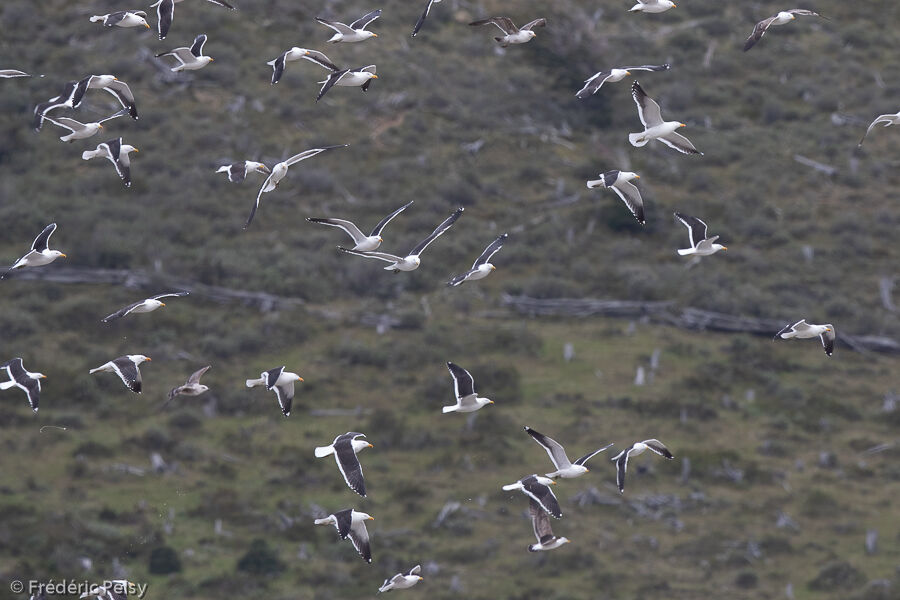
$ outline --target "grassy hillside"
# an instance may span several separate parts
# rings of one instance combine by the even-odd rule
[[[898,387],[898,357],[838,351],[829,360],[816,341],[778,343],[750,336],[699,333],[608,319],[524,319],[499,308],[501,294],[660,300],[733,314],[834,323],[838,331],[900,337],[900,319],[879,301],[878,279],[896,276],[900,257],[896,130],[874,130],[861,152],[855,146],[873,116],[895,111],[900,82],[895,3],[801,2],[827,16],[774,29],[748,54],[740,50],[753,25],[778,5],[688,0],[663,15],[628,15],[629,2],[456,2],[436,3],[418,38],[408,36],[423,5],[389,0],[369,42],[324,47],[330,33],[313,18],[355,19],[376,5],[241,0],[235,13],[198,0],[179,4],[169,37],[160,43],[153,31],[104,29],[87,18],[126,6],[104,0],[13,0],[0,6],[2,68],[21,68],[47,77],[0,82],[0,257],[11,264],[49,221],[60,224],[53,241],[73,267],[133,269],[200,283],[301,298],[296,309],[266,311],[195,295],[107,326],[98,319],[129,302],[161,290],[12,279],[0,283],[2,360],[22,355],[28,368],[46,373],[40,413],[32,415],[18,389],[0,394],[3,454],[0,473],[0,573],[3,579],[105,579],[115,573],[150,585],[150,597],[359,598],[371,596],[384,578],[421,561],[426,582],[403,595],[443,598],[779,598],[790,583],[795,599],[863,600],[895,597],[899,588],[898,510],[892,506],[897,446],[867,454],[879,444],[895,444],[900,419],[883,398]],[[615,490],[613,465],[598,455],[588,476],[557,485],[565,517],[553,529],[575,543],[535,556],[526,499],[499,487],[551,464],[521,426],[527,425],[560,440],[577,456],[599,445],[659,437],[677,459],[635,458],[624,497]],[[110,72],[132,85],[142,118],[113,120],[99,137],[66,145],[50,123],[37,135],[28,129],[33,105],[59,93],[65,80]],[[688,158],[656,144],[633,149],[626,136],[640,127],[626,79],[585,100],[573,97],[584,78],[611,66],[666,62],[673,68],[638,79],[705,155]],[[366,228],[411,199],[416,203],[387,227],[383,251],[405,252],[459,205],[467,210],[452,230],[430,247],[414,273],[390,275],[378,263],[337,253],[342,233],[305,222],[309,216],[339,216]],[[323,50],[341,66],[379,65],[370,92],[337,87],[315,104],[323,69],[304,61],[289,64],[282,82],[272,87],[266,62],[293,45]],[[237,159],[274,163],[308,147],[351,144],[293,167],[276,192],[265,195],[253,225],[241,231],[262,178],[231,185],[214,168]],[[376,447],[361,454],[371,496],[363,501],[346,488],[332,460],[315,460],[312,449],[349,430],[365,432]],[[352,506],[371,513],[374,563],[367,566],[331,528],[312,526],[315,516]],[[730,249],[689,269],[674,251],[688,242],[685,229],[670,216],[675,209],[702,217]],[[585,181],[612,167],[637,171],[646,204],[647,226],[639,226],[612,192],[585,189]],[[244,388],[243,379],[283,363],[304,377],[291,418],[281,418],[271,393]],[[439,414],[452,395],[447,360],[466,366],[495,404],[471,417]],[[489,14],[506,14],[521,23],[543,15],[550,22],[529,45],[498,50],[491,30],[465,24]],[[80,161],[80,152],[119,134],[141,151],[132,157],[133,186],[126,190],[107,161]],[[189,42],[203,31],[214,63],[197,72],[171,77],[153,55]],[[144,394],[134,397],[112,374],[88,375],[87,370],[123,353],[147,353]],[[511,233],[490,279],[451,290],[443,286],[501,232]],[[209,394],[160,409],[167,390],[207,363]],[[117,110],[112,97],[92,90],[74,117],[97,118]],[[831,178],[794,160],[796,154],[837,168]],[[164,559],[171,547],[181,568],[170,575],[150,566]],[[633,384],[639,365],[648,372],[655,352],[659,362],[648,385]],[[159,474],[149,467],[153,452],[170,466]],[[378,335],[373,324],[388,316],[396,327]],[[878,531],[877,551],[864,550],[868,531]],[[246,570],[251,562],[275,569],[270,575]],[[262,539],[278,560],[270,560],[253,541]]]

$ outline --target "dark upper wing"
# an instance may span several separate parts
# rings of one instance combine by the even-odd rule
[[[616,461],[617,475],[616,481],[620,493],[624,493],[625,477],[627,466],[628,457],[629,455],[627,451],[621,453]]]
[[[342,539],[346,539],[350,532],[352,521],[352,509],[344,509],[333,514],[336,521],[336,527],[341,538]]]
[[[632,92],[633,98],[637,106],[640,120],[645,127],[650,128],[662,124],[663,122],[659,105],[653,99],[648,96],[639,84],[636,79],[632,86]]]
[[[108,86],[101,88],[113,95],[134,120],[138,119],[138,114],[134,97],[128,84],[115,78]]]
[[[537,27],[544,27],[547,22],[545,18],[540,18],[532,21],[522,26],[519,30],[531,30]]]
[[[428,15],[433,4],[436,0],[428,0],[427,4],[423,12],[417,21],[411,36],[415,37],[416,36]]]
[[[76,83],[71,96],[71,108],[77,108],[81,103],[90,83],[94,76],[92,75],[84,78]]]
[[[129,13],[125,11],[118,11],[113,13],[108,14],[104,22],[104,26],[110,27],[122,21],[126,16]]]
[[[75,89],[79,82],[74,80],[68,82],[64,87],[63,93],[43,103],[36,105],[34,112],[34,117],[32,125],[35,130],[40,131],[44,116],[49,111],[62,106],[68,106],[74,93]]]
[[[386,225],[395,217],[411,205],[415,201],[410,201],[410,202],[399,208],[387,216],[382,219],[375,227],[372,231],[370,235],[373,236],[380,236],[381,232]]]
[[[614,445],[612,443],[585,455],[579,458],[572,463],[583,467],[590,458]]]
[[[436,239],[452,226],[454,222],[458,219],[464,210],[464,208],[460,207],[449,217],[442,223],[425,239],[413,248],[410,253],[411,256],[418,256]]]
[[[454,381],[455,394],[458,399],[475,394],[474,385],[474,379],[468,371],[451,362],[447,362],[447,366]]]
[[[676,211],[673,215],[689,229],[689,234],[691,246],[695,247],[707,237],[707,224],[698,218],[682,214]]]
[[[493,255],[501,249],[508,237],[508,233],[504,233],[496,238],[494,241],[489,244],[473,265],[473,269],[478,267],[479,265],[487,263]]]
[[[351,29],[365,29],[368,24],[380,17],[382,13],[382,9],[378,9],[371,12],[353,22],[349,25]]]
[[[538,502],[545,511],[555,518],[562,518],[562,513],[558,501],[549,486],[539,483],[536,478],[532,476],[525,479],[522,482],[525,493]]]
[[[130,170],[130,166],[123,161],[121,157],[122,138],[118,138],[104,143],[108,153],[107,157],[113,164],[119,176],[127,187],[131,187]]]
[[[408,576],[414,576],[418,575],[421,571],[421,565],[417,565],[412,568],[405,574]]]
[[[776,16],[772,16],[757,23],[754,28],[751,34],[746,41],[743,50],[747,51],[753,47],[763,36],[766,32],[771,23],[775,20]]]
[[[236,8],[224,0],[206,0],[208,1],[215,4],[232,10],[236,10]]]
[[[167,35],[172,23],[174,15],[174,0],[161,0],[157,7],[158,23],[158,34],[159,40],[163,40]]]
[[[143,300],[131,304],[122,308],[115,312],[101,319],[101,322],[108,322],[125,316],[135,308],[139,305],[143,304]]]
[[[125,384],[132,392],[141,393],[142,385],[141,374],[136,364],[126,356],[115,358],[112,362],[116,372]]]
[[[246,177],[247,172],[246,161],[242,162],[234,163],[228,166],[227,172],[229,181],[235,183],[241,183]]]
[[[294,397],[294,390],[293,381],[284,386],[276,385],[273,388],[278,402],[284,416],[286,417],[290,415],[293,397]]]
[[[642,199],[638,188],[629,182],[616,180],[614,184],[608,186],[615,192],[626,205],[633,215],[641,225],[645,225],[645,218]]]
[[[336,71],[331,73],[323,85],[316,99],[316,103],[341,79],[344,75],[350,71],[350,69],[343,69],[345,70]]]
[[[817,13],[810,10],[802,9],[792,9],[784,11],[793,14],[803,16],[814,16],[824,18],[826,18]]]
[[[470,275],[475,273],[478,271],[475,269],[471,269],[463,273],[455,276],[450,279],[447,283],[448,287],[453,287],[458,286],[465,282]]]
[[[275,385],[276,382],[285,368],[285,366],[281,366],[264,372],[264,376],[267,390],[271,390]]]
[[[469,23],[470,26],[478,26],[488,24],[493,24],[500,28],[505,34],[510,35],[517,33],[519,30],[508,17],[489,17],[491,18],[482,19]]]
[[[37,252],[41,252],[48,249],[49,238],[56,229],[58,225],[55,223],[51,223],[43,229],[43,231],[37,236],[33,242],[31,249]]]
[[[550,457],[554,465],[558,470],[571,464],[566,454],[563,446],[554,440],[534,430],[529,427],[525,426],[525,430],[537,443],[543,447]]]
[[[347,484],[351,490],[364,497],[366,496],[365,484],[361,465],[352,447],[352,438],[348,438],[346,434],[334,443],[335,457],[339,468]]]
[[[283,74],[285,68],[286,56],[289,51],[284,51],[279,57],[274,60],[272,64],[273,68],[273,73],[271,83],[274,84],[278,83]]]
[[[195,57],[199,57],[203,55],[203,47],[207,40],[207,34],[199,34],[195,39],[191,47],[190,46],[190,51]]]
[[[828,356],[831,356],[833,353],[835,342],[835,334],[834,327],[830,324],[826,324],[828,331],[824,332],[820,334],[820,338],[822,342],[824,350]]]

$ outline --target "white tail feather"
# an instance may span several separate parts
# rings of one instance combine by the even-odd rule
[[[459,407],[455,405],[451,406],[446,406],[442,408],[442,413],[446,413],[453,412],[457,411]]]
[[[103,21],[105,18],[105,16],[92,16],[90,19],[91,22],[96,22]]]
[[[678,254],[683,256],[686,255],[691,254],[695,251],[692,249],[679,249],[677,250]]]
[[[642,137],[645,134],[643,133],[633,133],[629,134],[629,140],[632,145],[636,147],[641,147],[647,144],[649,140]]]
[[[333,446],[328,446],[326,447],[319,447],[315,448],[315,456],[318,458],[326,457],[334,453],[334,449]]]
[[[503,486],[502,489],[505,491],[510,491],[518,489],[520,486],[519,482],[514,484],[511,484]]]
[[[604,181],[602,180],[590,180],[588,181],[587,182],[587,188],[592,189],[599,187],[605,187],[604,185]]]
[[[326,525],[331,524],[331,517],[326,517],[328,518],[316,519],[313,524],[320,525]]]
[[[245,383],[248,388],[251,388],[257,386],[266,384],[263,378],[258,378],[260,379],[247,379]]]

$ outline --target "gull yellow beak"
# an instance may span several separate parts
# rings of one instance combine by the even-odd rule
[[[635,178],[639,178],[638,179],[642,177],[639,175],[635,175]]]
[[[105,127],[101,124],[98,124],[98,126],[101,130],[102,129]]]
[[[381,237],[378,238],[379,242],[383,242],[383,238]]]
[[[368,520],[375,520],[375,518],[371,516],[370,517],[369,515]]]
[[[626,75],[631,75],[630,71],[626,71]]]
[[[555,485],[558,483],[554,480],[552,480],[551,483],[551,485]]]
[[[210,57],[210,62],[213,62],[214,60],[214,58]]]
[[[374,33],[373,32],[372,37],[378,37],[378,34]]]
[[[146,23],[145,22],[145,27],[148,28],[150,28],[150,25]]]
[[[47,376],[42,374],[41,377],[42,378],[47,378]]]
[[[374,75],[373,74],[372,79],[376,79],[379,77],[376,75]]]
[[[826,328],[827,333],[828,332],[830,332],[833,330],[829,328]]]
[[[64,258],[67,258],[67,255],[63,253],[61,253],[60,256]]]
[[[489,400],[490,405],[491,404],[494,404],[494,401],[493,400]]]
[[[139,149],[135,148],[134,147],[134,152],[139,152]]]
[[[424,578],[420,576],[419,575],[417,579],[420,581],[424,580]]]
[[[585,471],[588,472],[591,470],[589,468],[585,468]]]
[[[368,447],[374,447],[374,445],[370,443],[369,442]]]
[[[166,304],[162,302],[159,304],[162,306],[166,306]]]
[[[298,381],[302,381],[301,382],[305,380],[301,377],[300,378],[299,376]]]
[[[118,81],[118,78],[117,77],[113,77],[114,80]]]
[[[152,361],[152,358],[148,357],[146,357],[146,361]]]
[[[723,246],[723,250],[727,251],[728,249],[728,248]]]
[[[567,539],[565,543],[570,543],[571,541],[572,540]]]
[[[680,122],[679,127],[686,127],[686,124],[682,123],[681,124]]]
[[[492,265],[491,268],[492,271],[497,269],[496,268],[496,267]]]

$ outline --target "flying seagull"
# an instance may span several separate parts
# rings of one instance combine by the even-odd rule
[[[314,520],[315,525],[334,525],[343,540],[349,537],[354,547],[363,559],[371,564],[372,558],[368,533],[365,524],[365,520],[375,520],[371,515],[351,509],[345,509],[334,513],[325,518]]]
[[[286,62],[288,62],[304,59],[315,63],[330,71],[339,71],[338,67],[332,63],[324,53],[314,50],[297,47],[294,47],[284,52],[275,59],[266,63],[274,68],[271,82],[273,85],[279,82],[284,72]]]
[[[604,83],[610,82],[611,83],[620,81],[627,76],[631,75],[633,71],[664,71],[670,69],[670,65],[667,63],[662,65],[649,65],[614,68],[608,71],[602,71],[598,72],[586,80],[584,86],[576,93],[576,97],[583,99],[595,94],[602,87]]]
[[[49,239],[57,227],[57,223],[52,223],[46,226],[38,236],[34,240],[30,251],[16,261],[0,278],[2,279],[8,276],[12,270],[28,267],[42,266],[51,263],[60,257],[66,258],[66,254],[58,251],[49,249]]]
[[[315,448],[315,457],[320,458],[334,454],[337,465],[349,488],[362,497],[366,497],[365,483],[361,465],[356,454],[365,448],[374,447],[371,443],[358,438],[365,437],[363,433],[348,432],[336,437],[331,445]]]
[[[719,236],[707,237],[707,224],[703,221],[696,217],[685,215],[676,211],[674,215],[678,220],[688,228],[691,248],[687,249],[678,249],[678,254],[683,256],[688,255],[706,256],[711,255],[721,250],[728,250],[725,246],[715,243]]]
[[[122,143],[122,137],[99,144],[95,150],[84,151],[82,154],[82,160],[88,160],[99,157],[106,157],[113,165],[126,187],[131,187],[130,166],[129,152],[139,152],[139,150],[133,146]]]
[[[675,3],[670,0],[637,0],[638,3],[633,6],[629,11],[630,12],[661,13],[677,6]]]
[[[828,356],[832,355],[834,349],[835,333],[833,326],[830,324],[817,325],[807,323],[805,319],[801,320],[791,325],[785,327],[776,334],[774,339],[792,339],[790,338],[805,339],[819,337],[823,345],[824,350]]]
[[[292,402],[295,393],[294,386],[294,382],[298,381],[302,382],[304,379],[295,373],[285,371],[285,366],[281,366],[261,373],[259,379],[247,379],[245,383],[248,388],[265,385],[267,390],[274,390],[280,407],[285,418],[290,415]]]
[[[551,438],[540,433],[525,425],[524,429],[548,454],[556,469],[556,471],[546,474],[546,477],[551,478],[559,477],[566,478],[572,478],[579,477],[590,470],[584,464],[590,459],[597,454],[609,448],[614,444],[609,444],[579,458],[573,462],[570,461],[566,454],[563,446]]]
[[[289,167],[299,162],[317,155],[328,150],[348,146],[346,143],[340,145],[336,145],[310,149],[295,155],[275,165],[261,187],[244,228],[245,230],[251,223],[259,206],[260,199],[263,193],[272,192],[283,178],[287,175]]]
[[[393,589],[404,589],[411,588],[424,578],[419,575],[421,571],[420,565],[416,565],[408,571],[404,573],[399,573],[390,578],[385,580],[378,591],[379,593],[389,591]]]
[[[173,20],[174,14],[174,4],[184,0],[156,0],[158,1],[150,6],[157,8],[158,22],[158,30],[159,40],[163,40],[167,35]],[[215,4],[235,11],[235,8],[224,0],[207,0]]]
[[[498,237],[487,246],[483,252],[473,264],[471,269],[464,273],[454,277],[446,284],[451,287],[458,286],[467,281],[473,281],[482,279],[488,276],[496,267],[489,262],[490,258],[501,249],[509,234],[504,233]]]
[[[134,97],[128,84],[112,75],[90,75],[80,80],[67,82],[61,94],[43,103],[38,104],[34,110],[34,117],[32,125],[35,130],[39,131],[48,112],[62,107],[75,108],[79,107],[88,89],[99,89],[107,92],[114,96],[124,109],[127,109],[133,119],[138,119],[138,113]]]
[[[554,535],[551,526],[550,518],[539,503],[529,497],[529,512],[532,522],[533,530],[538,543],[529,545],[527,550],[530,552],[549,551],[557,548],[571,541],[565,537],[558,537]]]
[[[377,36],[377,34],[366,30],[366,27],[373,21],[381,17],[382,9],[377,9],[354,21],[349,26],[343,23],[320,18],[316,18],[316,21],[336,31],[336,33],[327,41],[331,43],[348,42],[360,42]]]
[[[544,27],[547,19],[543,18],[536,19],[526,24],[519,28],[507,17],[490,17],[469,23],[470,26],[479,26],[487,24],[492,24],[497,26],[504,34],[503,36],[494,38],[504,49],[511,44],[520,44],[528,42],[536,36],[536,32],[532,28],[539,27]]]
[[[80,139],[85,139],[91,137],[100,131],[103,127],[102,123],[124,115],[129,113],[126,108],[116,113],[100,120],[96,122],[87,123],[83,123],[74,119],[65,117],[54,117],[46,116],[43,118],[58,126],[68,129],[70,133],[62,136],[58,139],[65,142],[70,142]]]
[[[532,474],[521,479],[515,483],[503,486],[504,491],[520,490],[534,501],[538,503],[541,509],[555,518],[561,518],[562,514],[558,501],[549,486],[557,483],[552,479]]]
[[[164,56],[173,56],[180,63],[170,69],[173,72],[178,72],[186,70],[196,70],[202,68],[214,60],[214,58],[203,55],[203,49],[208,37],[204,34],[200,34],[194,40],[190,47],[179,47],[167,52],[154,55],[158,58]]]
[[[637,187],[630,182],[634,179],[639,179],[640,176],[632,172],[625,172],[617,170],[613,170],[600,174],[600,179],[587,181],[587,188],[594,189],[599,187],[610,188],[617,194],[640,224],[644,225],[645,221],[642,197]]]
[[[383,269],[390,270],[396,273],[400,271],[412,271],[418,268],[420,264],[420,254],[436,239],[451,227],[465,209],[460,207],[449,217],[436,228],[431,234],[412,249],[407,256],[402,257],[382,252],[363,252],[341,247],[338,249],[344,252],[369,258],[373,258],[392,263]]]
[[[412,33],[412,37],[416,36],[424,23],[429,14],[433,4],[441,2],[441,0],[428,0],[425,8],[415,25]]]
[[[120,318],[130,314],[148,313],[167,305],[161,299],[169,297],[183,297],[189,295],[189,292],[183,291],[179,292],[173,292],[161,294],[136,302],[124,307],[100,320],[103,322],[109,322]]]
[[[242,183],[250,172],[259,172],[267,175],[271,173],[270,169],[262,163],[247,160],[222,166],[217,169],[216,173],[227,173],[229,181],[233,183]]]
[[[125,28],[142,26],[150,29],[150,24],[146,21],[147,13],[143,11],[119,11],[108,14],[92,16],[90,22],[102,22],[104,26],[109,27],[115,26]]]
[[[447,366],[454,382],[454,391],[456,399],[456,404],[452,406],[446,406],[442,408],[442,413],[455,412],[473,412],[489,404],[495,403],[487,398],[478,397],[474,388],[474,380],[471,374],[466,370],[451,362],[447,362]]]
[[[176,397],[180,395],[193,396],[198,396],[209,390],[208,386],[201,384],[199,379],[212,367],[208,365],[196,371],[187,379],[185,383],[170,390],[166,402],[163,406],[167,405],[170,402]]]
[[[47,377],[44,374],[35,372],[33,373],[28,371],[24,368],[22,358],[16,357],[0,365],[0,369],[5,369],[10,381],[0,382],[0,390],[5,390],[14,387],[18,387],[26,393],[29,404],[34,412],[38,412],[39,400],[39,395],[41,390],[40,379]]]
[[[892,125],[900,124],[900,112],[893,114],[884,114],[877,117],[869,126],[858,144],[860,148],[867,136],[876,125],[883,123],[885,127],[889,127]]]
[[[745,52],[752,48],[764,35],[770,26],[777,25],[782,25],[794,20],[796,15],[803,16],[814,16],[824,18],[817,13],[809,10],[801,9],[792,9],[785,11],[781,11],[777,14],[761,21],[756,24],[751,34],[746,41],[743,49]]]
[[[122,381],[128,389],[135,393],[141,394],[142,388],[142,380],[140,371],[138,365],[146,361],[151,361],[152,359],[144,355],[125,355],[117,358],[89,371],[89,375],[98,372],[114,372]]]
[[[351,250],[360,251],[372,251],[377,249],[383,241],[381,233],[385,226],[393,219],[412,204],[413,200],[406,204],[385,217],[376,225],[369,235],[365,235],[354,223],[346,220],[331,218],[307,218],[307,221],[339,228],[351,236],[355,245]]]
[[[679,121],[662,121],[660,106],[645,93],[637,81],[633,81],[632,94],[637,107],[640,120],[646,129],[642,133],[629,133],[629,140],[632,145],[638,147],[646,145],[650,140],[655,139],[682,153],[689,154],[701,154],[688,139],[675,132],[678,128],[687,126]]]
[[[367,91],[373,79],[377,79],[376,69],[376,65],[369,65],[364,67],[353,69],[343,69],[335,70],[329,75],[327,79],[318,83],[323,84],[316,99],[317,103],[333,86],[346,87],[360,87],[363,92]]]
[[[624,494],[625,476],[629,457],[640,455],[648,449],[668,459],[673,459],[674,457],[671,453],[659,440],[653,439],[649,439],[641,442],[636,442],[629,448],[624,450],[614,457],[610,459],[616,462],[617,472],[617,485],[620,492]]]

